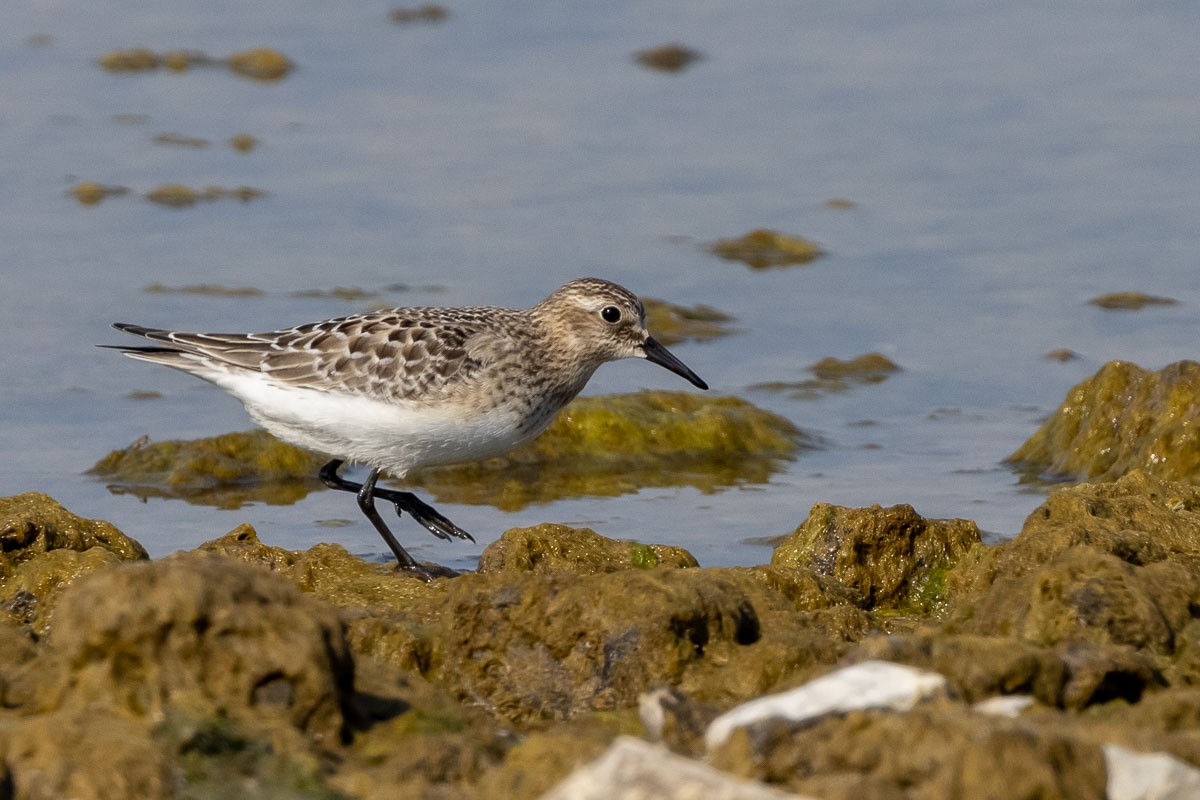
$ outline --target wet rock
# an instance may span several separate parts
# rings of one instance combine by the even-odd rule
[[[805,800],[794,795],[754,782],[737,779],[697,761],[676,755],[662,748],[632,737],[621,737],[596,761],[580,769],[550,791],[541,796],[542,800],[641,800],[645,798],[703,798],[714,800]]]
[[[878,353],[869,353],[848,360],[826,357],[808,367],[814,378],[802,381],[775,381],[756,384],[750,388],[760,390],[786,392],[791,399],[804,400],[815,399],[829,393],[846,391],[854,386],[867,385],[882,382],[901,368],[893,361]]]
[[[262,47],[232,54],[226,61],[230,69],[237,74],[257,80],[270,82],[280,80],[287,76],[295,66],[286,56],[270,48]]]
[[[577,529],[555,524],[543,524],[534,527],[510,529],[483,551],[478,568],[479,573],[513,572],[593,574],[634,568],[649,569],[662,566],[680,568],[697,567],[698,563],[692,555],[682,548],[608,539],[588,529]]]
[[[108,197],[123,195],[129,193],[128,187],[121,186],[107,185],[92,181],[85,181],[75,185],[70,192],[80,204],[89,206],[98,204]]]
[[[690,340],[703,341],[726,335],[732,332],[728,324],[734,319],[723,312],[706,305],[688,307],[650,298],[643,298],[646,315],[646,325],[660,343],[669,346]]]
[[[635,53],[634,58],[637,63],[648,68],[660,71],[673,73],[682,71],[691,65],[702,57],[699,52],[680,44],[668,44],[657,47],[640,50]]]
[[[940,674],[882,661],[865,661],[832,672],[790,691],[761,697],[737,707],[716,718],[705,733],[706,746],[711,750],[724,746],[736,730],[758,725],[786,723],[791,724],[805,723],[827,715],[835,715],[868,709],[908,710],[920,702],[945,695],[948,681]]]
[[[1166,480],[1200,480],[1200,363],[1180,360],[1154,373],[1127,362],[1113,361],[1103,366],[1095,375],[1071,389],[1061,406],[1007,461],[1016,469],[1031,477],[1043,476],[1056,479],[1113,480],[1137,468]]]
[[[254,136],[244,133],[238,133],[229,138],[228,142],[231,148],[240,153],[246,153],[251,151],[257,147],[259,142]]]
[[[740,237],[719,239],[709,246],[709,250],[722,259],[742,262],[754,269],[808,264],[825,254],[820,247],[807,239],[767,229],[754,229]]]
[[[1106,310],[1115,310],[1136,311],[1151,305],[1175,305],[1179,302],[1171,298],[1154,296],[1139,292],[1119,292],[1097,296],[1088,302]]]
[[[429,3],[413,8],[396,8],[388,14],[392,22],[403,25],[418,23],[439,23],[448,18],[449,12],[443,5]]]
[[[581,496],[614,496],[653,486],[693,486],[703,491],[764,482],[800,449],[816,444],[787,420],[735,397],[709,398],[686,392],[642,392],[633,394],[580,398],[571,403],[540,438],[502,457],[465,465],[431,468],[411,476],[407,482],[430,490],[438,501],[474,504],[485,503],[506,510],[518,510],[532,503]]]
[[[0,582],[7,580],[16,566],[41,554],[60,549],[79,551],[100,548],[111,553],[121,560],[135,560],[148,558],[143,547],[106,521],[86,519],[73,514],[47,495],[32,492],[8,497],[0,497]]]
[[[943,602],[945,574],[964,553],[980,542],[980,533],[975,523],[968,520],[939,520],[922,518],[908,505],[854,509],[817,502],[805,521],[774,550],[771,564],[779,566],[803,566],[836,579],[860,594],[868,608],[914,607],[926,613],[937,610]]]
[[[684,392],[644,392],[636,394],[578,398],[535,441],[502,457],[469,464],[426,469],[406,479],[406,485],[425,487],[437,501],[494,505],[505,510],[518,510],[532,503],[588,495],[613,496],[652,486],[694,486],[704,491],[766,481],[802,448],[815,446],[813,440],[782,417],[734,397],[707,398]],[[196,503],[234,509],[248,502],[293,503],[320,485],[315,476],[326,459],[281,442],[261,430],[188,441],[140,442],[105,456],[88,472],[112,482],[111,491],[145,497],[175,497]]]
[[[132,493],[140,497],[156,496],[177,497],[191,502],[227,508],[237,508],[248,502],[283,504],[295,502],[320,485],[315,476],[326,459],[279,441],[265,431],[255,430],[189,441],[177,440],[134,444],[125,449],[113,451],[89,469],[88,473],[115,483],[111,490]]]
[[[317,741],[339,742],[346,728],[346,709],[354,673],[336,612],[279,578],[223,558],[194,555],[147,563],[124,565],[90,574],[65,591],[56,608],[46,667],[58,679],[42,683],[41,702],[47,708],[77,708],[97,705],[161,721],[169,708],[182,705],[253,722],[260,718],[282,720]]]

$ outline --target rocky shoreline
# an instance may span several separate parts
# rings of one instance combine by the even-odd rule
[[[426,583],[328,544],[297,552],[271,547],[245,524],[191,551],[156,560],[109,523],[79,517],[43,494],[0,497],[0,797],[526,798],[674,796],[751,797],[811,796],[829,800],[956,797],[1083,798],[1192,797],[1200,787],[1200,630],[1200,491],[1188,481],[1168,481],[1136,465],[1113,481],[1058,487],[1009,542],[986,544],[972,521],[926,519],[907,505],[850,509],[818,502],[761,567],[703,568],[681,548],[617,540],[554,524],[509,530],[486,550],[476,572]]]

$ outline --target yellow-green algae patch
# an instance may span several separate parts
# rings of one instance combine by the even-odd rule
[[[1118,292],[1102,295],[1094,298],[1088,302],[1106,310],[1120,310],[1133,311],[1140,310],[1150,305],[1175,305],[1179,302],[1172,298],[1154,296],[1139,292]]]
[[[755,269],[762,269],[771,267],[801,265],[810,263],[823,255],[823,250],[816,244],[804,238],[768,229],[755,229],[739,237],[719,239],[709,246],[710,251],[722,259],[740,261]]]
[[[688,307],[646,297],[643,301],[646,313],[646,326],[662,344],[670,346],[686,340],[706,340],[729,334],[731,331],[727,324],[734,319],[725,313],[706,305]]]
[[[1180,360],[1154,373],[1129,362],[1113,361],[1103,366],[1096,374],[1071,389],[1059,409],[1007,461],[1033,478],[1041,476],[1056,479],[1113,480],[1137,468],[1162,479],[1197,481],[1200,477],[1200,363]]]
[[[516,510],[531,504],[578,496],[616,496],[646,487],[689,486],[708,492],[734,485],[764,482],[802,447],[814,447],[814,442],[785,418],[734,397],[710,398],[688,392],[644,392],[630,394],[580,398],[573,402],[537,440],[505,456],[466,465],[432,468],[410,476],[409,482],[431,491],[438,500],[471,504],[490,504],[505,510]]]
[[[316,474],[326,459],[279,441],[264,430],[231,433],[204,439],[136,443],[125,449],[112,451],[93,466],[88,473],[116,483],[113,489],[143,497],[156,496],[181,498],[190,502],[227,508],[237,508],[247,502],[265,502],[271,504],[287,504],[295,502],[317,487]]]
[[[108,197],[127,194],[129,191],[128,187],[101,184],[93,181],[85,181],[75,185],[70,192],[80,204],[89,206],[98,204]]]
[[[175,72],[184,72],[194,67],[225,66],[235,73],[253,79],[267,82],[280,80],[288,75],[294,67],[293,63],[278,51],[263,47],[236,53],[224,59],[214,58],[202,52],[182,50],[159,53],[145,48],[112,51],[101,56],[98,61],[102,69],[112,72],[142,72],[164,69]]]
[[[790,398],[804,400],[814,399],[828,393],[845,391],[854,386],[879,383],[901,369],[894,361],[879,353],[869,353],[845,360],[827,356],[807,368],[815,377],[801,381],[776,381],[757,384],[750,388],[758,390],[787,392]]]

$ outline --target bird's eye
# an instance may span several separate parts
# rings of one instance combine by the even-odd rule
[[[600,313],[603,320],[613,325],[621,320],[621,312],[619,308],[610,305],[603,308]]]

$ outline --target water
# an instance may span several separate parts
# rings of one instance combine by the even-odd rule
[[[738,335],[673,349],[719,392],[743,395],[829,441],[763,485],[708,495],[689,490],[649,490],[631,497],[570,500],[508,514],[475,505],[440,509],[480,538],[480,547],[439,543],[407,524],[398,531],[417,557],[464,567],[504,528],[550,520],[591,526],[605,534],[688,546],[704,564],[762,563],[770,550],[753,539],[790,532],[816,500],[852,505],[910,502],[924,515],[973,517],[993,537],[1011,536],[1040,499],[1000,465],[1075,384],[1113,357],[1153,367],[1196,355],[1200,200],[1200,65],[1194,57],[1200,7],[1187,3],[1010,4],[990,9],[951,3],[754,3],[455,4],[444,24],[393,25],[380,5],[315,3],[100,2],[23,4],[6,9],[0,44],[0,240],[5,244],[0,323],[7,345],[0,385],[0,492],[47,491],[79,514],[109,519],[160,556],[251,521],[269,543],[300,549],[330,538],[365,556],[383,558],[382,544],[345,495],[319,491],[290,507],[256,506],[230,511],[112,494],[82,472],[108,451],[139,438],[201,437],[250,427],[240,404],[194,378],[124,360],[91,345],[122,342],[106,325],[117,320],[188,329],[261,330],[363,310],[358,302],[293,296],[293,290],[364,287],[397,304],[530,304],[570,277],[598,275],[671,302],[711,304],[738,317]],[[217,69],[121,75],[100,71],[94,59],[113,48],[198,49],[216,57],[259,46],[276,47],[299,65],[284,82],[263,85]],[[759,382],[803,380],[806,366],[825,356],[850,357],[880,350],[905,370],[883,383],[806,401],[746,388]],[[808,267],[756,272],[704,253],[702,243],[765,226],[816,239],[831,255]],[[168,182],[264,188],[270,196],[247,204],[225,200],[172,211],[135,196]],[[640,362],[603,367],[590,392],[682,387],[674,376]],[[632,62],[635,50],[678,40],[706,57],[679,75],[649,71]],[[1178,306],[1108,313],[1086,303],[1095,294],[1133,289],[1176,298]],[[231,298],[145,292],[151,283],[254,286],[261,296]],[[127,186],[136,193],[84,208],[66,191],[80,179]],[[200,151],[152,143],[164,131],[211,139]],[[262,144],[238,154],[224,140],[245,131]],[[1084,357],[1064,364],[1042,358],[1062,346]],[[835,196],[855,201],[853,211],[826,207]],[[132,390],[161,392],[159,400],[130,400]]]

